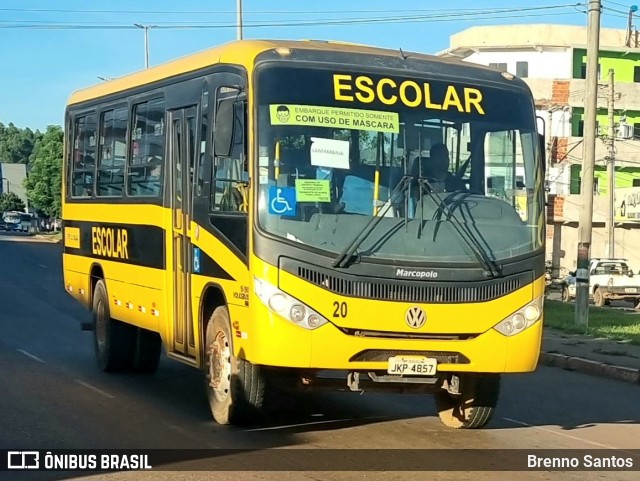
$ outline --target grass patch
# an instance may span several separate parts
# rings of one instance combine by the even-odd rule
[[[597,337],[603,337],[615,340],[626,340],[633,344],[640,345],[640,314],[608,308],[589,307],[589,324],[587,328],[574,324],[575,310],[575,303],[569,304],[545,299],[544,312],[544,325],[570,333],[586,334]]]

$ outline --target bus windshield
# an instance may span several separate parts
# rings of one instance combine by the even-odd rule
[[[20,213],[16,212],[5,212],[3,215],[3,220],[8,223],[16,223],[14,224],[20,223],[21,219],[21,217]]]
[[[258,107],[258,224],[265,232],[334,256],[356,244],[358,258],[416,262],[477,263],[480,258],[499,262],[536,251],[542,246],[543,186],[533,103],[528,92],[504,83],[475,85],[471,80],[460,81],[317,69],[271,66],[259,69],[257,89]],[[364,232],[367,237],[355,242]]]

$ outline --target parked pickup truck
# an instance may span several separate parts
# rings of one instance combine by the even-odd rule
[[[590,296],[593,300],[595,305],[601,307],[609,304],[611,300],[625,300],[638,306],[640,302],[640,276],[635,276],[626,259],[610,258],[595,258],[590,261],[589,269],[590,283]],[[562,300],[569,303],[576,295],[576,285],[575,272],[571,272],[569,276],[562,281]]]

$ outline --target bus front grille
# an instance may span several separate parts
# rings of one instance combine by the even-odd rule
[[[297,265],[297,276],[334,293],[350,297],[405,302],[428,303],[473,303],[489,301],[511,293],[531,282],[531,273],[527,272],[503,278],[470,282],[440,282],[426,281],[416,282],[386,279],[374,279],[323,272],[324,269],[314,269]]]

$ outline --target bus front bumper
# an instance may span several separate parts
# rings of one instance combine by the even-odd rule
[[[305,330],[273,315],[271,319],[256,323],[250,337],[262,342],[247,342],[243,357],[255,364],[270,366],[320,370],[340,370],[364,372],[386,372],[389,364],[389,358],[398,355],[420,355],[437,359],[437,372],[471,372],[504,373],[531,372],[536,368],[540,350],[543,324],[541,319],[520,333],[512,336],[506,336],[495,330],[490,329],[471,338],[462,340],[420,339],[406,339],[356,336],[347,334],[329,322],[314,330]]]

